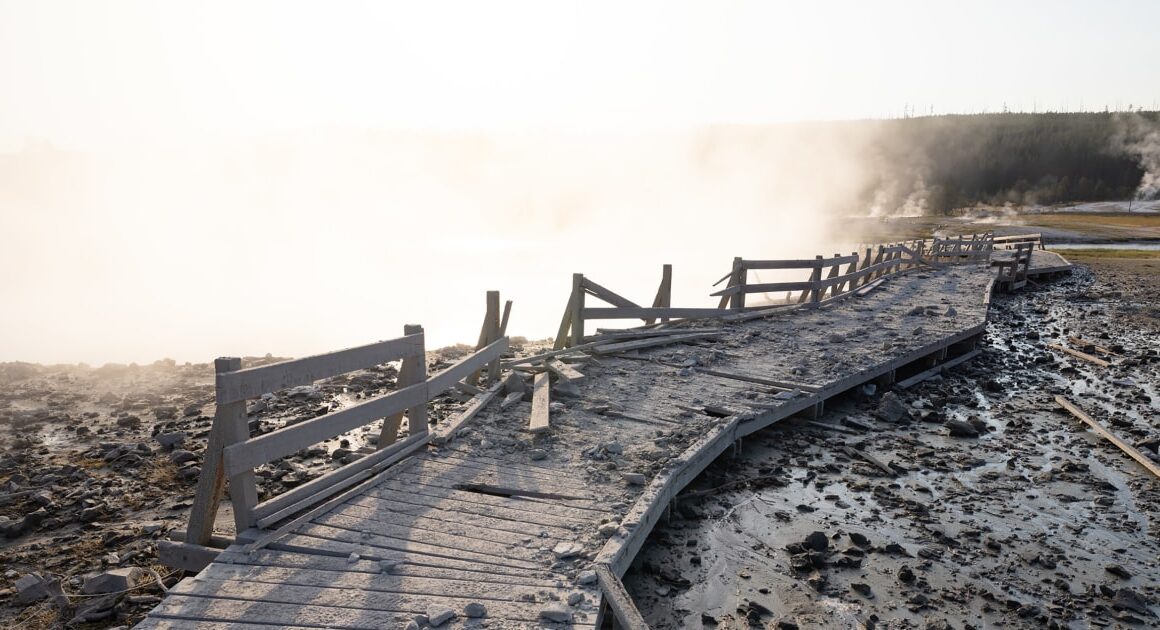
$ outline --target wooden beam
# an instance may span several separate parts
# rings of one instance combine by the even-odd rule
[[[1143,466],[1154,475],[1160,478],[1160,467],[1145,455],[1109,431],[1075,404],[1060,395],[1055,395],[1055,401],[1061,406],[1088,425],[1099,434],[1112,443]]]
[[[744,265],[741,258],[734,258],[734,266],[736,270],[736,286],[738,290],[732,295],[730,305],[732,309],[744,309],[745,305],[745,299],[748,271]]]
[[[765,385],[785,391],[792,391],[796,389],[810,393],[816,393],[822,389],[818,386],[751,376],[697,367],[695,370],[699,373],[722,378]]]
[[[585,291],[583,287],[584,278],[583,274],[577,273],[573,275],[573,300],[571,304],[571,334],[570,345],[575,346],[581,344],[584,336],[585,304]]]
[[[257,397],[265,393],[282,390],[290,387],[309,384],[330,377],[423,353],[424,342],[420,334],[288,361],[218,374],[216,378],[216,401],[218,405]]]
[[[632,308],[597,308],[583,308],[583,318],[588,319],[646,319],[650,317],[657,318],[707,318],[738,313],[733,309],[709,308],[648,308],[644,307]]]
[[[689,341],[714,338],[721,335],[716,332],[709,333],[693,333],[660,338],[656,338],[603,345],[593,348],[591,353],[600,354],[609,354],[650,347],[660,346]]]
[[[672,264],[664,264],[662,270],[662,278],[656,295],[652,304],[653,308],[666,308],[671,306],[671,296]],[[645,323],[650,326],[655,322],[655,318],[648,318]],[[667,322],[669,318],[661,318],[661,322]]]
[[[1108,367],[1111,365],[1109,362],[1089,354],[1085,353],[1057,344],[1047,344],[1049,348],[1066,353],[1094,364],[1101,367]]]
[[[500,357],[508,348],[508,337],[501,337],[483,349],[462,359],[455,364],[429,377],[427,382],[429,391],[429,397],[433,397],[454,386],[456,382],[465,378],[473,372],[494,359]]]
[[[541,433],[550,429],[550,375],[546,372],[535,375],[533,386],[533,396],[529,426],[529,431],[533,433]]]
[[[815,266],[816,258],[815,259],[777,260],[743,260],[742,265],[747,269],[755,270],[778,269],[811,269]],[[837,256],[831,259],[825,259],[825,266],[838,265],[857,262],[858,258],[857,254],[847,256]]]
[[[505,383],[501,381],[495,383],[488,389],[482,392],[472,400],[464,410],[449,420],[445,420],[436,426],[431,442],[437,446],[444,444],[452,438],[457,430],[464,426],[489,404],[504,388]]]
[[[618,577],[612,571],[608,564],[598,563],[595,567],[600,588],[605,602],[612,611],[616,621],[623,630],[646,630],[650,628],[637,608]]]
[[[976,349],[962,355],[935,366],[930,369],[898,382],[892,386],[897,389],[907,389],[934,376],[939,374],[946,370],[968,361],[981,353],[982,349]]]
[[[583,278],[582,285],[589,293],[598,298],[619,307],[632,308],[640,308],[639,304],[635,303],[596,283],[587,278]]]
[[[552,372],[556,374],[561,379],[578,384],[584,380],[585,375],[574,368],[556,359],[545,360],[546,367]]]
[[[565,348],[569,345],[573,308],[573,303],[576,298],[576,293],[574,288],[572,293],[569,298],[553,345],[554,350],[561,350]]]
[[[425,352],[419,355],[404,358],[397,377],[396,387],[401,388],[425,382],[427,377]],[[404,412],[399,412],[386,417],[381,428],[377,448],[380,450],[396,442]],[[420,432],[415,427],[422,427],[422,432],[427,431],[427,417],[426,400],[421,404],[405,409],[408,420],[409,432],[413,435]],[[415,325],[404,325],[404,335],[423,335],[423,326]]]

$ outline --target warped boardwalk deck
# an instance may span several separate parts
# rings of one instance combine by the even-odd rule
[[[365,629],[405,627],[418,617],[450,609],[456,616],[438,627],[598,627],[602,594],[589,569],[598,561],[621,575],[672,497],[735,440],[798,412],[820,406],[829,397],[877,378],[894,379],[896,369],[917,364],[922,369],[946,357],[949,346],[967,350],[984,328],[993,275],[984,264],[897,275],[867,295],[818,310],[802,310],[729,326],[710,321],[692,325],[720,331],[721,336],[592,359],[576,366],[585,373],[578,398],[554,396],[550,430],[539,435],[528,432],[529,402],[520,402],[503,411],[494,403],[444,447],[431,447],[384,471],[334,508],[317,514],[256,549],[234,544],[201,573],[177,584],[139,627],[144,629],[310,627]],[[469,604],[483,606],[486,617],[468,618]],[[802,385],[795,391],[768,385],[774,380]],[[717,415],[700,412],[711,406]]]

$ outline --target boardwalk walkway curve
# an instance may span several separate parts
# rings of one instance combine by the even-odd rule
[[[984,329],[992,288],[1071,268],[1059,255],[1014,244],[1013,256],[997,256],[991,234],[968,237],[892,245],[849,256],[801,261],[735,261],[719,309],[690,315],[668,308],[672,269],[666,269],[653,307],[644,308],[578,275],[562,321],[563,346],[545,356],[499,360],[507,348],[506,311],[500,316],[498,293],[491,296],[477,352],[434,376],[412,358],[422,355],[422,331],[414,327],[401,339],[248,371],[219,362],[219,408],[187,537],[161,549],[168,563],[200,572],[178,583],[139,628],[383,628],[425,624],[448,628],[600,627],[609,616],[623,627],[645,627],[619,580],[676,495],[712,461],[747,435],[799,413],[821,413],[827,399],[868,383],[884,386],[936,373],[941,365],[970,358]],[[259,437],[245,431],[245,399],[400,357],[404,362],[396,392]],[[296,491],[259,503],[251,486],[254,467],[350,429],[386,417],[379,451]],[[475,396],[453,420],[426,431],[425,402],[450,387]],[[219,550],[209,529],[227,477],[239,535]],[[749,268],[806,268],[811,278],[790,288],[747,283]],[[647,323],[638,329],[585,336],[584,320],[619,316],[618,308]],[[787,290],[803,292],[786,304],[745,307],[744,295]],[[588,309],[584,296],[601,298],[617,308]]]

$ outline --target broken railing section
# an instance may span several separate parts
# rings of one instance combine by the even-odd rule
[[[238,358],[222,358],[215,361],[217,406],[186,534],[187,544],[210,545],[217,509],[228,487],[238,533],[253,527],[264,528],[308,508],[424,447],[430,439],[426,414],[427,402],[452,387],[471,387],[463,381],[477,378],[486,369],[489,385],[498,375],[501,357],[508,349],[508,338],[503,335],[511,302],[500,318],[498,292],[488,292],[488,312],[477,351],[438,373],[427,376],[424,332],[421,326],[406,326],[403,337],[349,349],[242,370]],[[250,436],[245,400],[401,359],[396,391],[258,436]],[[278,496],[259,502],[253,469],[380,419],[385,420],[377,451]],[[408,418],[409,436],[399,442],[397,436],[404,414]],[[493,386],[487,400],[498,390]]]
[[[651,307],[644,307],[586,278],[580,273],[573,274],[573,287],[555,341],[554,350],[582,344],[584,335],[584,320],[612,318],[621,319],[640,319],[650,326],[658,319],[665,322],[674,317],[687,317],[696,315],[674,314],[674,311],[706,311],[715,309],[671,309],[672,265],[664,264],[662,271],[662,278]],[[614,308],[586,308],[586,298],[588,294],[616,307]]]

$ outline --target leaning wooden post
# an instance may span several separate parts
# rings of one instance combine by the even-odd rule
[[[427,381],[425,342],[420,344],[421,349],[417,355],[403,358],[398,374],[396,385],[396,390]],[[380,450],[396,442],[404,413],[400,412],[385,418],[379,436],[377,447]],[[408,421],[409,435],[413,436],[427,432],[427,416],[426,401],[420,404],[405,410]],[[422,334],[425,330],[419,325],[404,325],[404,335]]]
[[[746,300],[745,289],[747,282],[747,270],[741,257],[735,257],[733,262],[734,276],[736,280],[737,292],[733,294],[731,306],[734,309],[744,309]]]
[[[210,430],[186,533],[186,542],[204,546],[208,546],[211,539],[219,505],[224,497],[225,486],[223,452],[226,443],[226,419],[237,410],[230,409],[231,405],[241,405],[243,415],[245,402],[242,401],[218,406]],[[217,358],[215,362],[215,372],[219,374],[240,370],[240,358]]]
[[[567,303],[553,346],[553,350],[561,350],[569,345],[570,336],[569,332],[571,328],[573,307],[573,303],[577,298],[577,289],[574,287]]]
[[[671,288],[672,268],[672,264],[664,264],[662,270],[662,279],[660,284],[652,306],[655,308],[666,308],[671,307]],[[652,325],[656,320],[656,318],[648,318],[645,325]],[[669,318],[660,318],[660,322],[668,322]]]
[[[498,339],[498,334],[500,323],[499,303],[500,299],[498,291],[487,291],[486,296],[486,308],[484,320],[482,324],[478,343],[475,349],[480,350]],[[476,384],[483,370],[477,370],[468,376],[466,382],[472,385]]]
[[[573,296],[571,304],[571,346],[583,344],[584,328],[584,322],[583,313],[585,301],[585,290],[583,284],[583,274],[579,273],[573,273]]]
[[[816,305],[820,300],[820,295],[822,290],[820,286],[823,257],[822,255],[817,255],[815,261],[812,274],[811,275],[811,280],[814,284],[812,293],[811,302]]]
[[[840,265],[834,264],[830,267],[830,271],[826,279],[831,280],[837,277],[840,271]],[[830,292],[831,298],[841,292],[838,288],[839,284],[830,284]],[[841,254],[835,253],[833,257],[839,258]],[[820,290],[824,293],[825,289],[824,288]]]

